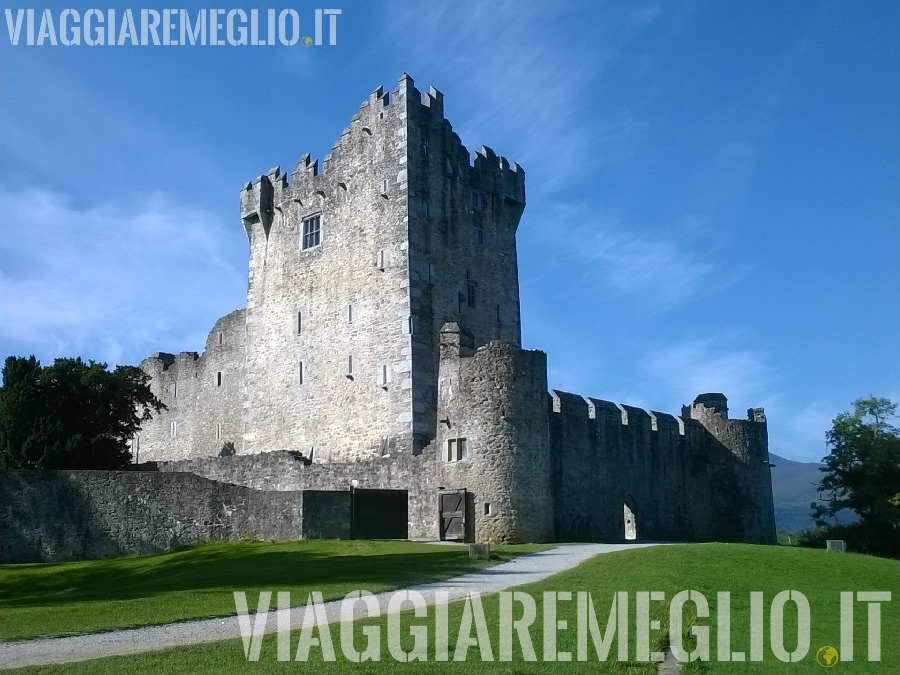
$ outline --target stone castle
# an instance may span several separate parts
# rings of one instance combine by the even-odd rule
[[[762,409],[750,409],[747,419],[730,419],[723,394],[702,394],[677,417],[547,389],[546,354],[521,348],[516,232],[525,204],[525,171],[484,147],[471,157],[444,116],[442,94],[432,88],[423,96],[405,74],[392,94],[377,88],[353,117],[321,167],[306,154],[289,177],[276,168],[242,188],[239,211],[250,249],[247,306],[217,321],[202,353],[156,354],[141,363],[168,409],[145,424],[132,446],[140,461],[156,461],[163,470],[183,472],[259,490],[385,491],[394,501],[382,513],[403,520],[400,536],[488,541],[538,541],[574,539],[728,539],[772,542],[775,536],[766,422]]]

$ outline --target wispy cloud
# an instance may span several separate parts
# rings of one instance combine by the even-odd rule
[[[585,116],[583,102],[596,94],[600,76],[620,55],[625,45],[658,16],[656,3],[635,3],[626,9],[605,10],[592,5],[590,17],[564,3],[488,2],[484,3],[444,3],[425,10],[406,2],[394,3],[387,12],[382,42],[400,41],[413,44],[409,67],[412,75],[422,72],[437,81],[419,84],[441,86],[455,84],[465,98],[447,98],[448,114],[456,121],[458,133],[474,150],[489,138],[496,150],[525,166],[530,176],[529,188],[534,195],[564,185],[569,175],[582,172],[611,153],[600,152],[646,130],[646,122],[636,118],[628,108],[611,106]],[[566,28],[567,40],[561,41],[556,29]],[[442,44],[440,52],[434,49],[435,44]],[[584,25],[577,25],[580,17],[585,19]]]
[[[686,403],[692,400],[697,394],[709,392],[721,392],[728,396],[731,407],[737,410],[760,406],[769,407],[777,403],[778,397],[775,392],[776,373],[763,354],[753,350],[728,344],[736,341],[725,335],[679,342],[653,350],[643,359],[641,366],[644,383],[659,392],[667,392],[667,397]]]
[[[637,384],[638,391],[653,391],[653,401],[689,402],[698,394],[708,392],[723,392],[728,398],[732,418],[742,418],[749,407],[764,407],[767,413],[770,451],[797,461],[817,462],[826,454],[825,435],[841,406],[826,401],[806,402],[797,401],[787,392],[777,369],[772,366],[768,354],[741,345],[738,336],[723,333],[712,337],[678,342],[651,351],[641,364],[641,376]]]
[[[705,230],[690,219],[674,222],[667,226],[650,228],[625,222],[619,217],[603,214],[583,204],[553,204],[542,208],[539,251],[541,273],[522,279],[523,290],[544,284],[547,277],[565,278],[568,292],[577,291],[588,298],[628,298],[647,311],[663,311],[668,310],[699,294],[721,291],[741,278],[743,271],[737,268],[724,273],[713,263],[716,241],[707,238]],[[524,243],[525,256],[534,253],[534,243]],[[717,282],[709,283],[714,274]]]
[[[6,354],[26,349],[44,358],[78,355],[113,362],[135,362],[157,350],[202,349],[206,333],[196,332],[201,324],[210,326],[217,316],[243,304],[243,273],[231,263],[237,235],[211,214],[177,204],[161,193],[126,202],[75,206],[65,195],[42,189],[12,192],[0,187],[0,208],[4,214],[0,251],[0,346]]]

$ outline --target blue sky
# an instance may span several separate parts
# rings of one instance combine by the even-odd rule
[[[736,416],[752,405],[768,409],[771,451],[801,460],[819,460],[831,418],[856,398],[873,394],[900,400],[900,197],[900,6],[895,2],[511,2],[340,2],[337,46],[251,47],[12,47],[4,30],[0,38],[0,355],[79,356],[116,363],[136,363],[154,351],[202,350],[207,332],[217,317],[244,305],[248,249],[238,216],[238,190],[275,164],[291,170],[304,152],[323,158],[368,93],[408,72],[422,91],[433,85],[444,93],[446,115],[471,151],[485,144],[526,169],[528,204],[518,233],[524,346],[548,351],[550,387],[675,413],[701,391],[724,391]],[[295,3],[304,29],[311,34],[315,3]],[[67,2],[36,5],[40,9],[90,9]],[[225,4],[245,10],[281,5]]]

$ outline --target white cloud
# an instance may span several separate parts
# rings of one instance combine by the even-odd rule
[[[0,187],[0,208],[4,214],[0,251],[0,345],[5,353],[34,352],[43,359],[77,355],[113,362],[135,362],[157,350],[203,349],[205,334],[199,334],[196,327],[206,321],[210,329],[216,317],[242,305],[244,277],[239,261],[240,227],[225,225],[217,216],[175,203],[164,195],[158,194],[122,202],[77,206],[64,195],[43,188],[15,192]]]
[[[722,274],[711,261],[714,247],[692,221],[651,231],[612,217],[604,217],[583,206],[556,204],[537,209],[530,217],[532,224],[539,223],[540,242],[522,242],[522,258],[532,255],[539,257],[544,274],[565,275],[568,289],[583,288],[588,297],[607,298],[613,295],[633,299],[649,311],[666,310],[700,293],[719,292],[737,279],[740,271]],[[523,288],[536,281],[540,283],[540,278],[523,279]],[[708,282],[715,271],[717,276],[714,284]]]
[[[795,400],[782,387],[781,378],[765,353],[740,346],[736,335],[720,334],[709,338],[680,342],[651,351],[641,364],[641,374],[636,387],[636,391],[653,391],[653,402],[689,403],[699,393],[722,392],[728,397],[731,418],[743,418],[748,408],[764,407],[767,413],[770,451],[796,461],[817,462],[826,454],[825,435],[841,406],[825,401],[804,402]]]
[[[770,407],[778,403],[778,397],[774,392],[775,372],[763,355],[752,350],[728,347],[728,336],[685,341],[652,351],[644,359],[641,365],[644,383],[669,398],[687,403],[700,393],[722,392],[729,398],[729,408],[740,412],[739,417],[748,407]]]

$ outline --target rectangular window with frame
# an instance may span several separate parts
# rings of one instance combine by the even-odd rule
[[[321,215],[314,215],[303,220],[302,225],[302,233],[301,250],[305,250],[313,248],[319,245],[321,241]]]
[[[447,461],[452,462],[468,459],[468,446],[466,438],[456,438],[447,440]]]

